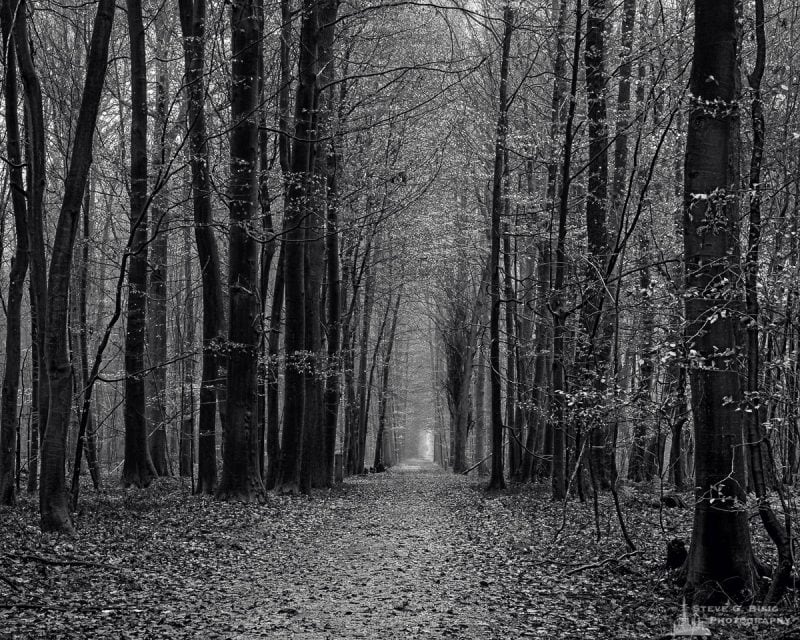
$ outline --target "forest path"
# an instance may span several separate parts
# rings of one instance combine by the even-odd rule
[[[252,576],[251,588],[236,595],[239,607],[249,599],[248,613],[237,625],[242,637],[297,638],[519,638],[514,612],[500,605],[512,596],[497,572],[508,572],[501,549],[496,546],[495,531],[471,531],[482,516],[475,508],[477,487],[464,478],[445,473],[431,462],[411,459],[386,473],[347,480],[340,495],[314,500],[306,514],[309,522],[285,538],[264,526],[263,536],[269,541],[266,551],[281,567],[277,571]]]
[[[410,460],[384,473],[349,478],[340,486],[296,497],[270,495],[264,505],[219,502],[209,497],[191,497],[188,483],[166,478],[146,491],[114,489],[102,494],[86,493],[81,511],[76,516],[77,539],[38,533],[37,501],[24,495],[17,510],[0,509],[0,638],[94,638],[194,640],[306,639],[310,640],[501,639],[520,638],[610,640],[644,640],[668,632],[681,607],[681,596],[662,569],[665,539],[687,536],[691,520],[683,510],[659,513],[652,494],[626,488],[622,495],[625,518],[638,547],[636,555],[626,554],[609,496],[600,496],[597,523],[591,502],[552,503],[547,485],[513,486],[503,493],[486,493],[486,479],[447,473],[426,461]],[[781,636],[732,625],[717,637],[763,639]]]

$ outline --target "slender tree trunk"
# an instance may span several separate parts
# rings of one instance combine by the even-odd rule
[[[91,163],[94,131],[104,83],[115,5],[114,0],[101,0],[95,17],[88,56],[85,82],[75,132],[74,144],[70,157],[64,196],[54,238],[47,295],[46,346],[47,372],[51,386],[52,400],[42,448],[42,471],[40,493],[41,527],[45,531],[72,532],[72,527],[67,504],[64,472],[66,431],[70,417],[72,382],[66,336],[72,252]]]
[[[695,0],[694,58],[690,81],[691,102],[685,162],[684,213],[684,242],[686,285],[686,338],[693,363],[689,370],[695,434],[696,497],[692,541],[688,556],[686,590],[694,604],[722,604],[728,600],[749,602],[756,591],[753,558],[745,501],[744,453],[741,417],[742,393],[738,360],[728,355],[742,348],[738,325],[742,307],[738,284],[740,280],[738,205],[738,156],[739,118],[736,103],[739,97],[738,55],[740,32],[737,0]]]
[[[757,497],[758,511],[765,529],[776,547],[778,560],[765,601],[767,605],[777,604],[787,589],[794,564],[791,537],[790,516],[781,490],[780,494],[785,514],[785,526],[779,520],[770,503],[767,481],[770,471],[769,440],[762,427],[766,405],[761,403],[760,392],[760,368],[758,275],[760,259],[762,221],[761,216],[761,173],[765,142],[765,120],[761,84],[765,69],[766,47],[764,4],[763,0],[756,0],[756,22],[757,56],[755,67],[748,80],[752,92],[751,113],[753,128],[753,139],[750,164],[749,187],[750,198],[748,244],[745,265],[745,292],[747,324],[747,371],[744,420],[745,432],[748,444],[750,478]]]
[[[28,236],[25,188],[22,170],[21,138],[18,117],[18,102],[16,56],[12,39],[13,20],[9,4],[11,0],[4,0],[0,6],[3,40],[2,49],[5,62],[4,94],[5,100],[5,128],[11,198],[15,224],[15,251],[11,264],[8,295],[6,306],[6,341],[4,373],[0,406],[0,505],[12,505],[16,503],[15,456],[18,445],[18,423],[17,408],[21,366],[21,310],[24,293],[25,278],[28,267]]]
[[[374,462],[373,466],[376,472],[381,472],[385,470],[387,465],[387,455],[384,449],[387,417],[387,410],[389,395],[389,385],[392,353],[394,346],[400,302],[402,298],[402,289],[396,295],[391,324],[387,338],[384,356],[383,355],[382,372],[381,395],[379,402],[378,425],[376,440]]]
[[[25,0],[15,3],[11,0],[14,19],[14,41],[19,68],[24,90],[26,144],[26,162],[28,169],[26,173],[28,198],[27,207],[27,219],[30,275],[29,283],[33,348],[33,390],[29,461],[28,492],[37,491],[38,482],[40,441],[47,424],[50,399],[45,350],[45,321],[47,310],[47,267],[44,234],[44,195],[46,183],[46,151],[43,101],[40,81],[34,63],[27,23],[27,10]]]
[[[186,356],[182,363],[181,414],[181,426],[179,444],[179,476],[184,477],[193,477],[195,454],[194,430],[195,404],[194,384],[195,380],[195,360],[193,354],[195,347],[195,313],[193,283],[192,262],[191,233],[188,225],[184,229],[184,275],[185,297],[183,307],[182,353]]]
[[[252,231],[258,208],[258,124],[259,82],[253,70],[258,68],[261,14],[258,0],[235,0],[232,5],[231,18],[232,81],[231,98],[232,128],[230,142],[230,167],[229,200],[230,224],[229,259],[229,315],[226,411],[226,423],[223,427],[223,469],[216,495],[218,499],[248,502],[263,500],[264,490],[259,462],[259,429],[257,412],[259,325],[260,310],[258,300],[258,245]]]
[[[358,374],[356,384],[356,394],[354,410],[355,419],[353,425],[353,432],[350,439],[350,449],[348,455],[348,473],[353,474],[362,473],[364,466],[364,452],[360,445],[362,429],[366,433],[366,424],[368,405],[367,401],[368,389],[368,341],[370,332],[374,299],[374,285],[375,277],[373,264],[374,260],[374,252],[370,252],[369,256],[365,257],[368,262],[366,267],[364,291],[361,313],[362,330],[358,344],[359,348]]]
[[[286,243],[281,239],[276,270],[270,315],[267,352],[266,409],[266,434],[267,468],[265,476],[265,487],[269,490],[274,489],[278,481],[280,469],[280,413],[279,409],[280,385],[279,365],[281,324],[284,303],[285,261]],[[279,132],[278,137],[279,161],[283,181],[284,205],[288,204],[288,191],[291,167],[291,149],[289,128],[291,79],[290,58],[291,33],[292,25],[290,0],[281,0],[280,82],[278,105]],[[289,228],[284,225],[284,232]]]
[[[514,27],[514,12],[507,3],[503,10],[504,34],[503,32],[498,103],[498,117],[496,129],[494,167],[492,187],[490,271],[490,372],[491,394],[492,456],[492,468],[489,489],[498,490],[506,488],[503,472],[503,428],[500,361],[500,267],[501,215],[504,209],[504,179],[506,172],[504,161],[508,124],[508,73],[511,39]]]
[[[553,349],[552,372],[553,405],[552,428],[552,496],[554,500],[563,500],[566,496],[566,378],[565,374],[566,352],[565,343],[569,332],[566,326],[567,312],[565,308],[565,279],[567,264],[566,247],[567,222],[569,207],[569,197],[571,182],[571,159],[575,134],[574,123],[577,99],[577,87],[581,41],[582,0],[577,0],[575,10],[576,21],[570,87],[570,101],[565,126],[564,150],[560,185],[558,225],[555,256],[555,273],[550,307],[553,315]]]
[[[508,462],[508,470],[510,477],[514,478],[518,477],[522,456],[522,446],[520,429],[516,419],[517,399],[517,371],[515,366],[517,361],[516,335],[515,331],[516,313],[515,291],[514,280],[515,276],[512,258],[511,238],[508,223],[504,223],[503,242],[505,329],[506,337],[506,425],[509,435]],[[507,163],[507,158],[503,161]]]
[[[166,63],[167,49],[167,27],[164,13],[160,12],[156,18],[156,33],[158,57],[156,65],[154,139],[152,156],[153,190],[151,240],[149,250],[149,267],[146,334],[147,338],[148,372],[144,382],[147,395],[146,415],[149,434],[149,450],[157,476],[171,475],[167,443],[166,375],[167,347],[167,269],[168,257],[169,211],[163,183],[164,161],[169,150],[167,142],[167,107],[168,79]]]
[[[475,369],[473,398],[474,402],[474,418],[475,440],[474,462],[478,464],[478,468],[477,473],[484,476],[488,470],[485,462],[482,462],[486,455],[486,423],[485,414],[486,358],[483,346],[477,346],[477,353],[478,360]]]

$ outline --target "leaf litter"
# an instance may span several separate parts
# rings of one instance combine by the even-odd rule
[[[545,486],[517,486],[497,495],[483,491],[484,481],[446,473],[428,464],[415,462],[384,473],[348,479],[343,485],[305,497],[270,496],[264,505],[252,506],[194,497],[177,480],[165,480],[149,491],[116,491],[87,497],[75,521],[79,533],[75,539],[40,533],[34,500],[25,497],[17,508],[0,510],[0,638],[296,638],[300,639],[401,638],[545,638],[630,639],[657,638],[669,633],[681,610],[681,593],[663,566],[665,542],[677,536],[688,540],[691,519],[689,510],[661,510],[653,504],[652,489],[622,488],[621,495],[626,522],[638,550],[627,554],[609,497],[600,496],[599,542],[591,503],[553,503]],[[743,624],[739,617],[711,626],[716,638],[800,638],[800,622],[795,611],[781,611],[781,623]]]

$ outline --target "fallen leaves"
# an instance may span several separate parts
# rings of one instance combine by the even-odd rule
[[[479,481],[436,471],[424,464],[414,471],[405,469],[348,480],[343,486],[308,497],[272,497],[263,505],[229,504],[192,496],[177,484],[155,492],[129,491],[88,498],[78,519],[79,538],[69,540],[39,533],[33,501],[3,512],[0,531],[0,637],[241,638],[598,638],[641,639],[667,633],[680,607],[680,595],[662,570],[664,541],[688,532],[687,512],[663,512],[664,529],[659,528],[659,514],[646,492],[625,491],[623,507],[639,553],[625,554],[611,505],[602,503],[601,541],[596,541],[592,507],[569,501],[566,514],[540,487],[519,487],[505,494],[485,494]],[[732,628],[724,637],[744,638]]]

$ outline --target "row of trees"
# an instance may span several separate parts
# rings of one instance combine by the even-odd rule
[[[745,503],[748,490],[756,493],[756,508],[778,552],[766,599],[774,603],[784,591],[792,569],[788,507],[780,485],[791,481],[798,467],[795,379],[796,299],[791,281],[797,262],[791,242],[796,204],[792,93],[793,55],[782,46],[777,29],[794,25],[777,6],[770,15],[758,1],[738,18],[736,3],[658,4],[628,1],[617,7],[595,0],[553,4],[545,37],[530,28],[543,18],[525,7],[510,7],[487,29],[495,58],[483,70],[482,80],[495,102],[495,120],[475,119],[484,129],[470,132],[483,142],[469,158],[479,186],[467,177],[457,194],[460,238],[432,309],[437,329],[435,355],[450,420],[439,424],[437,455],[461,473],[491,461],[490,488],[503,488],[505,473],[518,481],[549,479],[555,500],[609,489],[615,498],[619,480],[668,482],[679,489],[696,486],[694,535],[685,575],[688,590],[698,602],[752,599],[767,568],[753,557]],[[740,86],[741,65],[750,65],[746,90]],[[770,504],[770,490],[778,490],[779,511]],[[622,536],[633,547],[620,516]]]
[[[339,458],[343,474],[384,467],[398,455],[398,425],[430,397],[401,392],[433,374],[434,450],[457,473],[488,464],[491,489],[502,489],[507,479],[549,481],[555,500],[615,489],[621,478],[699,487],[687,585],[700,601],[724,595],[747,601],[763,568],[752,556],[744,504],[748,487],[780,555],[769,598],[778,599],[792,570],[789,529],[770,505],[769,492],[798,471],[796,279],[797,167],[794,51],[778,34],[797,29],[796,6],[747,5],[740,21],[735,3],[678,2],[559,0],[551,6],[340,4],[335,0],[152,3],[128,0],[126,24],[113,23],[114,3],[69,8],[4,0],[6,202],[15,222],[1,230],[15,254],[7,263],[6,342],[0,447],[0,498],[11,504],[24,466],[29,490],[39,489],[43,529],[70,531],[84,454],[96,486],[104,459],[111,469],[121,460],[123,486],[146,487],[159,475],[191,476],[197,493],[258,502],[269,489],[293,494],[332,484]],[[403,370],[427,338],[431,348],[428,372]],[[73,471],[69,504],[64,472],[68,456]],[[750,70],[742,90],[740,63]]]

